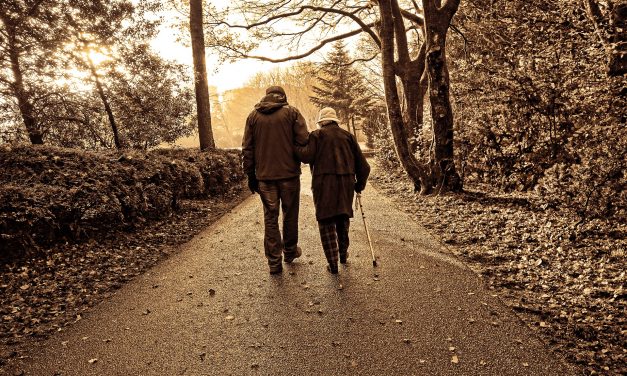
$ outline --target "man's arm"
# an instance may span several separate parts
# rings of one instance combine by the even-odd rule
[[[292,107],[296,114],[296,116],[293,127],[294,140],[295,144],[303,146],[307,144],[309,136],[309,133],[307,127],[306,121],[302,115],[296,107]]]
[[[298,144],[294,145],[295,152],[297,157],[301,162],[310,164],[311,165],[314,161],[315,156],[316,152],[317,142],[317,136],[315,132],[309,134],[308,141],[306,145],[302,146]]]
[[[247,117],[242,143],[243,167],[244,173],[249,176],[255,174],[255,162],[254,158],[255,150],[253,126],[252,122],[252,118],[253,114],[252,113]]]

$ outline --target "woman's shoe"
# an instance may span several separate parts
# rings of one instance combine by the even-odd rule
[[[337,263],[333,264],[329,264],[327,267],[327,270],[332,274],[338,274],[338,267]]]

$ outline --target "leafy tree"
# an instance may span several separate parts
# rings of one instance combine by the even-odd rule
[[[148,42],[157,30],[155,21],[148,21],[145,13],[158,9],[158,1],[144,0],[137,3],[125,0],[111,1],[36,2],[20,1],[12,2],[9,8],[2,7],[2,35],[13,35],[12,39],[0,38],[0,48],[13,52],[17,58],[12,61],[3,53],[0,58],[0,102],[7,111],[2,121],[4,127],[12,129],[20,118],[32,143],[43,143],[44,137],[50,142],[63,146],[93,148],[126,145],[145,148],[189,132],[188,111],[190,98],[188,90],[179,83],[187,81],[182,67],[163,60],[148,49]],[[19,138],[21,133],[13,131],[10,139]]]
[[[126,0],[110,1],[103,1],[99,0],[86,2],[79,1],[74,3],[72,8],[64,14],[64,21],[69,27],[68,34],[68,41],[72,46],[67,51],[79,68],[88,72],[100,99],[112,130],[115,147],[119,149],[122,147],[117,121],[112,109],[109,93],[102,81],[103,79],[91,54],[113,51],[116,45],[130,40],[121,40],[126,28],[122,24],[134,14],[134,8],[131,2]],[[148,35],[153,35],[153,31]]]
[[[179,138],[193,133],[195,127],[190,118],[192,113],[193,93],[190,88],[181,84],[189,81],[185,66],[165,61],[153,52],[146,43],[139,45],[128,45],[119,51],[120,59],[126,61],[123,70],[110,72],[110,90],[113,94],[111,102],[114,109],[122,126],[121,131],[128,145],[133,148],[147,149],[158,145],[163,142],[173,143]]]
[[[310,97],[311,101],[320,108],[325,107],[333,107],[337,112],[341,123],[346,125],[350,129],[351,121],[355,122],[355,117],[365,113],[370,103],[370,98],[364,95],[367,92],[363,78],[357,70],[352,66],[352,62],[342,41],[338,41],[333,46],[333,50],[329,52],[324,63],[319,64],[316,79],[316,83],[312,88],[314,95]]]
[[[486,183],[504,190],[538,190],[548,205],[573,208],[583,219],[624,217],[627,200],[625,196],[626,143],[627,135],[624,90],[624,78],[607,76],[606,50],[599,45],[596,31],[587,18],[584,4],[567,1],[546,2],[538,1],[501,1],[497,7],[492,0],[477,0],[470,6],[462,9],[456,20],[463,39],[456,36],[451,46],[451,53],[455,58],[451,68],[457,78],[452,88],[457,107],[458,145],[463,152],[457,165],[464,165],[468,181]]]
[[[6,102],[14,103],[32,144],[42,144],[49,124],[46,125],[44,108],[54,101],[64,97],[52,84],[59,78],[57,54],[63,43],[65,34],[60,26],[59,20],[63,10],[61,1],[17,0],[3,3],[0,7],[0,93]]]

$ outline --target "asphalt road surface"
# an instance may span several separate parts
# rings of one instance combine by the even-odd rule
[[[363,202],[378,259],[378,267],[373,267],[361,216],[352,219],[349,264],[341,266],[338,278],[327,272],[314,215],[309,174],[304,170],[301,189],[300,239],[303,255],[277,276],[270,276],[263,252],[263,226],[261,202],[255,194],[182,247],[181,251],[121,289],[110,299],[100,304],[81,320],[32,349],[30,357],[17,364],[16,372],[28,375],[454,375],[567,375],[573,372],[555,355],[484,285],[479,277],[446,251],[421,227],[370,186],[364,191]]]

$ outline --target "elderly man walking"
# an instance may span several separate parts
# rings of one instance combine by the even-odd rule
[[[305,119],[297,109],[288,104],[284,89],[279,86],[271,86],[266,90],[266,94],[256,106],[247,118],[243,140],[243,168],[248,177],[248,185],[251,191],[260,195],[264,210],[264,248],[271,274],[282,273],[282,259],[288,264],[303,253],[298,245],[298,224],[301,168],[295,154],[295,145],[306,145],[309,135]],[[283,212],[283,237],[279,229],[278,220],[280,207]]]
[[[365,187],[370,171],[370,167],[363,154],[354,136],[345,130],[339,127],[339,122],[335,110],[329,107],[321,109],[317,123],[321,127],[310,134],[308,145],[303,147],[297,145],[297,152],[302,162],[309,163],[312,173],[312,187],[316,216],[318,222],[322,246],[328,263],[328,269],[333,274],[338,274],[338,258],[340,263],[347,263],[349,240],[349,218],[353,217],[353,211],[352,207],[354,192],[360,193]]]

